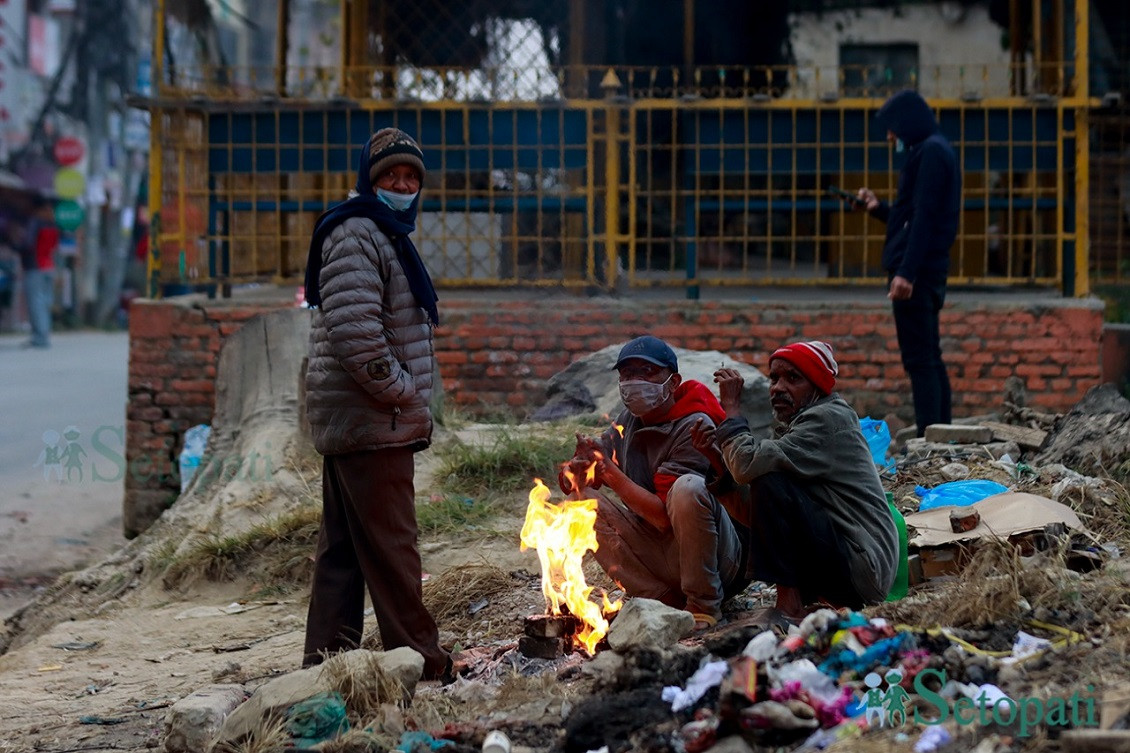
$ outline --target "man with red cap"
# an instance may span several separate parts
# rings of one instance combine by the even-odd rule
[[[726,418],[715,430],[699,427],[695,433],[695,446],[709,455],[720,456],[734,481],[749,487],[752,577],[777,585],[777,607],[788,619],[802,617],[806,606],[822,600],[836,606],[856,608],[885,599],[897,570],[898,544],[897,533],[874,462],[854,410],[834,390],[838,368],[830,345],[822,341],[792,343],[775,351],[769,359],[770,399],[774,419],[773,436],[764,440],[754,437],[739,410],[743,379],[735,369],[721,369],[714,374]]]

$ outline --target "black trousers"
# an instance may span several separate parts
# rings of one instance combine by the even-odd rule
[[[320,663],[322,654],[358,648],[363,629],[365,591],[367,587],[374,609],[384,650],[408,646],[425,657],[424,679],[438,678],[447,667],[448,653],[439,646],[437,626],[423,604],[420,559],[417,546],[418,530],[415,513],[414,468],[413,451],[404,447],[323,457],[323,519],[317,547],[304,650],[304,667]]]
[[[903,365],[911,383],[917,431],[919,437],[924,436],[925,428],[932,423],[951,423],[951,388],[942,354],[940,339],[939,314],[944,302],[946,283],[930,284],[919,279],[914,285],[912,296],[908,300],[892,302],[897,335]]]
[[[750,484],[752,501],[751,550],[754,577],[762,581],[799,589],[803,602],[810,604],[824,599],[837,607],[862,608],[864,601],[852,583],[846,543],[838,536],[824,507],[810,497],[804,487],[787,474],[778,472],[763,475]]]

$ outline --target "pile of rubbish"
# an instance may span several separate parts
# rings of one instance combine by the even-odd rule
[[[1036,623],[1032,628],[1056,636],[1053,640],[1019,630],[1009,652],[984,651],[948,631],[914,628],[858,613],[824,609],[813,613],[785,635],[773,630],[759,632],[742,645],[732,634],[699,649],[701,656],[692,674],[660,689],[658,695],[668,707],[670,724],[629,731],[605,729],[597,719],[608,719],[611,696],[599,696],[580,706],[566,724],[565,752],[585,753],[592,739],[601,739],[609,753],[628,748],[668,749],[702,753],[735,736],[748,746],[788,747],[799,751],[823,750],[831,744],[878,729],[895,729],[910,744],[910,734],[915,735],[914,752],[929,753],[948,743],[962,723],[1009,727],[1014,737],[1025,738],[1060,721],[1056,718],[1031,715],[1027,699],[1012,699],[995,684],[1000,667],[1032,659],[1050,649],[1083,640],[1079,634]],[[1075,722],[1085,726],[1098,726],[1094,698],[1079,697]],[[614,691],[626,684],[627,674],[623,671],[607,685]],[[600,718],[585,712],[590,705],[607,710]],[[669,742],[638,738],[668,734]],[[725,750],[746,749],[741,745],[728,741]],[[639,687],[623,692],[638,697]],[[644,705],[656,703],[655,693]],[[1061,724],[1071,724],[1070,712]]]

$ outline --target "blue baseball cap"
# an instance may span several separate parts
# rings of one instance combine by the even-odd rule
[[[678,365],[677,358],[674,352],[665,342],[658,338],[650,335],[645,335],[634,339],[625,344],[620,351],[613,369],[619,369],[624,362],[633,359],[640,359],[662,367],[667,368],[674,372],[678,372]]]

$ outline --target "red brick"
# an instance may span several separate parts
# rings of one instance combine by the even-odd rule
[[[162,419],[165,415],[165,411],[161,408],[155,405],[142,408],[130,414],[130,417],[141,421],[150,422]]]
[[[209,337],[217,331],[218,327],[212,324],[179,324],[174,326],[173,333],[175,336],[188,337]]]
[[[168,303],[140,300],[135,302],[136,305],[131,305],[129,321],[129,331],[131,342],[148,338],[159,339],[165,339],[171,334],[178,318],[179,307]]]
[[[444,351],[437,351],[436,356],[437,362],[442,366],[446,365],[463,364],[468,363],[470,359],[467,353],[461,350],[446,350]]]
[[[172,380],[170,384],[170,389],[180,392],[204,392],[209,394],[214,392],[214,383],[210,380],[192,380],[182,379],[180,380]]]

